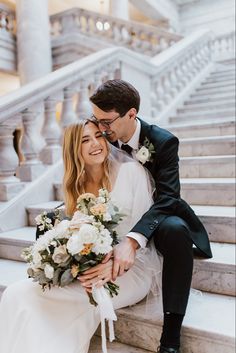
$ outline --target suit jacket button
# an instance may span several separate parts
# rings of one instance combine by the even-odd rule
[[[159,223],[158,220],[154,220],[154,223],[155,225]]]
[[[152,230],[155,228],[153,227],[155,226],[151,225],[148,227]]]

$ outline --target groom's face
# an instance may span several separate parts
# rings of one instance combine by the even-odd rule
[[[98,123],[100,131],[106,134],[107,139],[111,142],[117,141],[118,139],[123,142],[127,142],[130,138],[130,132],[132,129],[133,124],[135,124],[134,119],[131,119],[130,112],[129,110],[124,116],[120,116],[120,114],[114,110],[110,111],[111,112],[106,112],[102,110],[95,105],[93,105],[93,117]]]

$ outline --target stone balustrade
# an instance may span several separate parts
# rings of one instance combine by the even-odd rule
[[[157,121],[162,122],[174,112],[176,105],[181,103],[181,95],[186,99],[187,92],[194,87],[203,73],[207,70],[209,70],[209,66],[212,62],[212,57],[211,44],[212,36],[210,32],[203,30],[201,30],[185,38],[173,47],[150,60],[158,69],[158,73],[152,77],[151,89],[152,95],[152,117]]]
[[[155,123],[164,119],[168,108],[178,104],[182,96],[195,80],[206,71],[211,62],[210,43],[211,38],[208,32],[201,32],[184,39],[156,57],[151,60],[125,48],[110,48],[99,51],[23,86],[22,88],[0,98],[0,146],[4,147],[0,149],[0,200],[4,201],[10,198],[24,186],[24,182],[34,180],[44,169],[45,164],[52,164],[60,157],[61,151],[60,142],[64,127],[74,122],[79,118],[85,118],[91,116],[91,106],[89,102],[89,97],[96,87],[106,80],[114,78],[122,78],[132,83],[140,91],[141,101],[140,116]],[[13,140],[13,133],[19,126],[19,118],[24,130],[20,148],[24,156],[23,160],[16,156]],[[41,114],[34,107],[44,107],[44,120],[41,132],[36,123],[37,114]],[[38,141],[44,137],[45,145],[41,151]],[[59,118],[56,109],[59,102],[62,106]],[[14,120],[18,117],[17,124]]]
[[[219,59],[235,58],[235,30],[234,32],[226,33],[219,36],[213,38],[211,44],[211,50],[213,55],[216,60]]]
[[[147,55],[155,55],[168,48],[180,40],[182,36],[175,34],[153,26],[147,25],[132,21],[121,20],[121,19],[78,8],[75,8],[52,16],[50,17],[52,38],[54,38],[65,35],[67,33],[71,33],[79,31],[81,33],[100,38],[115,45],[127,47],[128,48]]]

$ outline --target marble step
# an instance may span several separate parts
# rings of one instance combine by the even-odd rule
[[[230,296],[209,293],[192,291],[183,325],[181,340],[182,353],[208,353],[212,352],[217,353],[234,353],[234,342],[235,324],[234,320],[235,304],[235,299]],[[115,334],[117,341],[108,346],[115,349],[113,353],[145,353],[145,349],[155,353],[158,346],[162,328],[163,319],[161,301],[159,296],[155,302],[152,298],[146,308],[146,300],[133,306],[124,308],[117,310],[118,319],[115,323]],[[14,261],[4,260],[0,260],[0,289],[1,293],[10,283],[26,278],[26,264]],[[101,350],[96,351],[100,340],[95,337],[91,344],[91,353],[101,352]],[[120,343],[126,345],[126,351],[121,349],[125,348]],[[133,346],[142,350],[133,350]]]
[[[180,174],[181,178],[234,178],[236,175],[235,160],[235,156],[210,156],[194,157],[184,157],[180,158]]]
[[[234,135],[236,130],[235,129],[235,119],[224,119],[224,121],[220,121],[214,122],[216,121],[208,122],[202,122],[200,125],[198,122],[187,124],[188,123],[182,124],[170,124],[164,127],[165,128],[180,138],[184,138],[189,137],[187,138],[196,137],[220,136],[229,135]]]
[[[180,139],[179,153],[180,157],[203,156],[229,155],[235,155],[235,135],[229,135],[227,136],[218,136],[204,137],[188,138]]]
[[[3,292],[8,285],[12,284],[17,281],[20,280],[27,278],[27,264],[23,262],[4,259],[0,259],[0,299]]]
[[[148,351],[145,349],[135,347],[115,341],[111,342],[113,343],[107,342],[107,348],[109,352],[110,353],[150,353],[150,351]],[[88,353],[101,353],[101,338],[96,336],[94,336],[91,341],[90,348]]]
[[[177,113],[194,112],[201,111],[205,111],[212,110],[217,111],[223,109],[235,108],[235,101],[233,100],[229,100],[231,101],[222,102],[218,102],[198,104],[191,104],[185,105],[177,110]]]
[[[235,244],[236,240],[235,235],[235,207],[223,206],[217,206],[195,205],[190,205],[196,214],[200,219],[204,225],[208,233],[210,241],[213,242],[224,243],[228,243]]]
[[[198,205],[226,206],[235,206],[235,178],[187,178],[185,179],[181,179],[181,194],[182,198],[186,200],[189,204]]]
[[[207,87],[205,86],[196,88],[196,92],[211,94],[211,93],[215,93],[219,94],[224,93],[234,93],[235,89],[235,88],[234,84],[228,84],[227,86],[221,87]]]
[[[197,205],[192,206],[194,211],[200,218],[208,231],[211,241],[222,242],[234,243],[235,241],[234,232],[235,218],[235,212],[234,207],[211,206]],[[34,218],[39,214],[43,212],[44,210],[48,212],[53,209],[61,203],[61,201],[50,201],[50,202],[33,205],[27,207],[29,226],[34,226],[35,222]]]
[[[215,71],[210,74],[210,77],[218,77],[230,75],[234,76],[235,74],[235,66],[230,67],[226,68],[223,70],[219,70]]]
[[[23,261],[23,260],[20,255],[23,249],[30,246],[35,241],[36,237],[36,228],[32,226],[28,226],[30,227],[24,227],[0,233],[0,258],[10,259],[13,260],[19,261]]]
[[[230,109],[219,109],[214,111],[212,110],[208,110],[196,112],[181,112],[183,113],[178,112],[176,116],[172,117],[169,118],[169,122],[172,123],[179,123],[192,122],[199,121],[200,124],[202,121],[221,120],[227,118],[235,119],[235,110],[236,109],[232,108]]]
[[[202,101],[200,102],[211,101],[218,101],[216,102],[230,100],[235,99],[235,95],[234,92],[216,93],[218,92],[208,93],[194,92],[196,93],[191,94],[189,99],[187,100],[191,102],[197,101],[196,102]]]
[[[36,225],[35,218],[37,215],[41,213],[45,210],[48,212],[55,209],[55,207],[59,206],[62,202],[63,201],[51,201],[47,202],[38,204],[30,205],[26,208],[28,219],[28,225],[30,226],[34,226]]]
[[[183,324],[181,339],[181,353],[231,353],[235,352],[234,342],[235,328],[234,316],[235,304],[235,298],[226,296],[208,293],[202,293],[202,295],[193,294],[190,300],[185,318]],[[118,320],[115,325],[115,333],[118,340],[125,343],[150,350],[155,353],[162,330],[162,309],[154,304],[149,304],[149,310],[145,310],[145,301],[134,306],[117,310],[118,316]]]
[[[235,287],[235,274],[236,276],[235,267],[235,245],[233,244],[211,243],[213,258],[204,260],[194,260],[194,265],[192,283],[192,287],[202,291],[221,294],[230,295],[234,296],[236,288]]]
[[[218,82],[208,82],[206,81],[202,82],[201,86],[198,88],[210,88],[208,89],[215,88],[219,88],[235,86],[235,79],[233,76],[232,79],[228,80],[226,80]]]
[[[235,276],[234,257],[234,244],[228,244],[212,243],[213,259],[205,260],[195,260],[194,267],[193,284],[192,286],[197,289],[222,294],[233,295],[235,290],[234,283]],[[28,227],[29,229],[25,227],[12,231],[0,233],[0,258],[3,259],[17,261],[17,263],[24,262],[20,255],[23,248],[32,244],[35,239],[35,227]]]
[[[230,74],[218,75],[214,76],[210,76],[207,78],[206,78],[204,82],[201,83],[204,85],[206,83],[225,82],[227,82],[234,81],[235,79],[235,74],[234,76],[231,72]]]

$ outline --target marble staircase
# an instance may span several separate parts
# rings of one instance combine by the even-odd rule
[[[235,352],[234,339],[235,333],[234,322],[235,302],[234,298],[235,290],[235,217],[234,211],[235,145],[235,112],[233,104],[234,95],[232,91],[231,83],[234,70],[233,65],[218,64],[215,69],[188,98],[172,118],[167,127],[180,138],[180,170],[182,197],[191,204],[195,212],[201,219],[208,231],[212,246],[213,258],[208,260],[195,260],[192,285],[193,289],[184,323],[182,334],[182,353],[231,353]],[[117,311],[118,320],[115,326],[115,332],[117,341],[109,346],[109,353],[141,353],[156,352],[162,325],[162,314],[161,305],[151,307],[151,311],[145,311],[145,301],[132,307],[124,308]],[[34,204],[29,204],[26,208],[28,226],[0,233],[0,293],[11,283],[26,276],[26,265],[20,257],[21,250],[32,243],[35,238],[35,216],[43,210],[50,210],[59,205],[62,199],[61,181],[57,180],[53,185],[54,201]],[[100,353],[100,342],[98,337],[94,337],[91,346],[90,353]],[[221,81],[225,83],[224,92],[221,91]],[[212,89],[212,84],[217,86]],[[224,114],[229,111],[230,115]]]

